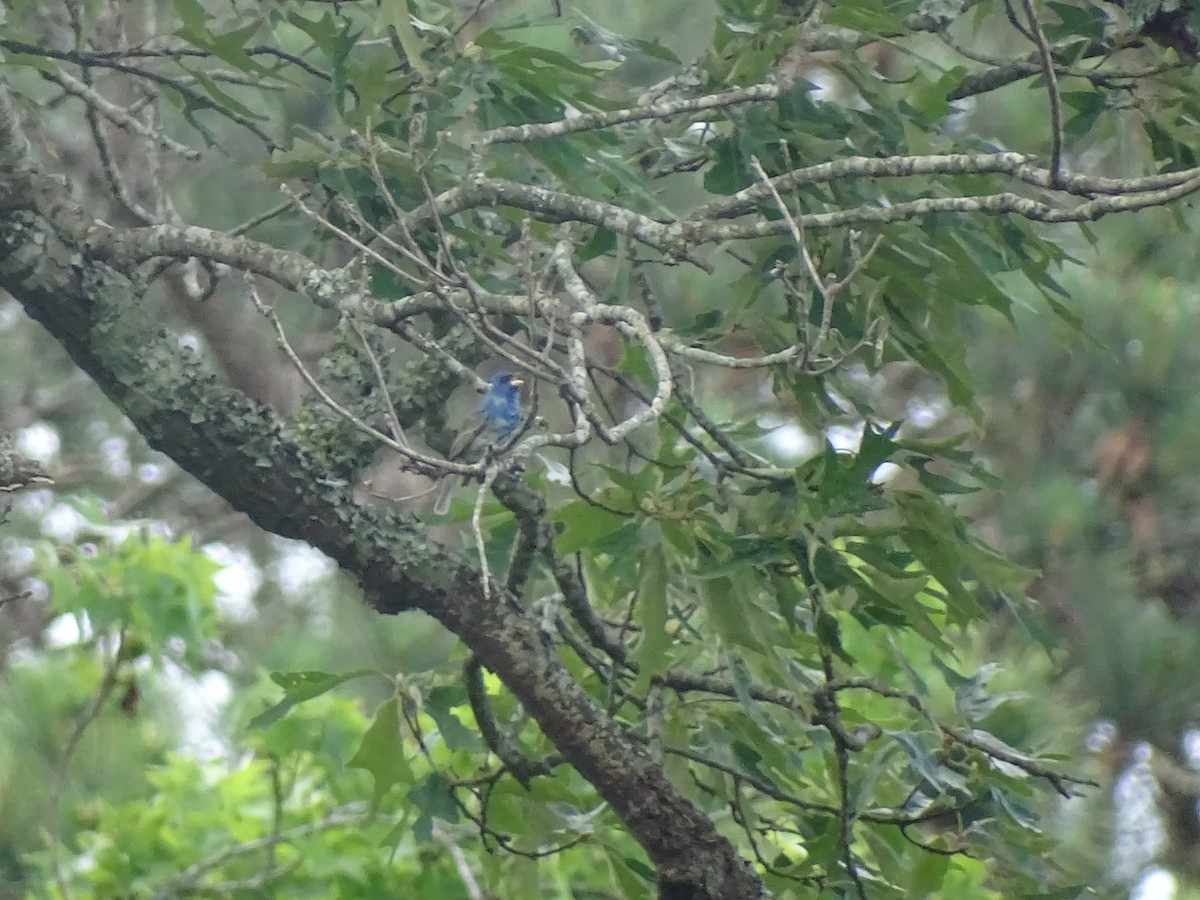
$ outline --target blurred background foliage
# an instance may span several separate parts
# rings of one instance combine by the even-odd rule
[[[0,617],[0,897],[43,896],[52,891],[99,897],[182,896],[219,870],[202,895],[253,896],[261,861],[221,857],[230,837],[288,873],[287,896],[465,896],[460,845],[477,834],[446,801],[440,773],[466,764],[479,745],[465,692],[437,679],[462,664],[454,639],[415,613],[384,619],[363,611],[352,587],[313,552],[261,533],[154,453],[11,300],[0,307],[0,428],[55,471],[56,487],[19,494],[3,526]],[[1157,864],[1178,878],[1176,897],[1200,896],[1200,749],[1195,732],[1200,666],[1197,441],[1200,426],[1193,210],[1179,207],[1050,231],[998,218],[980,226],[1014,255],[1004,266],[974,265],[982,249],[936,217],[888,239],[868,272],[911,321],[938,316],[940,341],[926,346],[919,327],[892,333],[912,354],[854,370],[839,387],[882,419],[903,419],[910,439],[942,440],[964,432],[1000,485],[964,499],[981,535],[1038,574],[1029,588],[1035,607],[995,605],[985,626],[955,635],[952,664],[903,631],[888,638],[921,666],[943,715],[962,709],[1008,743],[1061,754],[1102,787],[1066,802],[1047,790],[1029,796],[1045,837],[1013,846],[1109,896],[1127,896]],[[800,61],[828,105],[805,101],[805,144],[880,154],[1004,144],[1045,155],[1049,149],[1045,92],[1035,77],[949,108],[935,89],[948,52],[933,41],[874,45],[850,63],[828,54]],[[542,3],[498,4],[472,26],[486,43],[491,22],[527,20],[523,39],[589,63],[611,59],[613,91],[660,80],[678,59],[703,59],[710,78],[756,81],[781,55],[770,29],[739,31],[742,23],[787,15],[787,4],[588,4],[559,20]],[[647,874],[628,837],[581,822],[567,787],[540,780],[532,797],[508,782],[493,796],[492,827],[526,836],[525,850],[566,835],[587,836],[579,852],[543,859],[475,852],[470,864],[496,897],[641,896]],[[1069,165],[1127,175],[1169,155],[1186,164],[1187,103],[1139,128],[1136,93],[1090,106],[1080,88],[1069,127]],[[722,421],[755,412],[761,450],[800,462],[862,423],[856,411],[839,416],[813,396],[782,404],[754,380],[733,372],[706,391],[711,416]],[[338,164],[337,139],[347,126],[311,87],[293,83],[264,94],[263,107],[297,139],[273,157],[269,175],[309,177],[333,193],[370,190],[352,163]],[[780,313],[782,297],[757,290],[773,254],[764,250],[750,267],[722,258],[713,277],[683,267],[655,273],[669,323],[701,330],[740,308],[758,330]],[[279,200],[271,179],[215,153],[172,192],[183,218],[218,228],[243,222]],[[190,346],[265,345],[263,329],[236,291],[223,286],[198,309],[151,295]],[[1011,897],[971,858],[927,856],[908,882],[911,896]],[[725,134],[716,139],[705,187],[722,194],[746,185],[745,150]],[[990,3],[965,15],[975,43],[998,56],[1026,51]],[[848,618],[841,637],[847,654],[883,679],[897,667],[895,654]],[[280,218],[255,232],[262,239],[336,257],[302,220]],[[496,89],[461,78],[462,93],[432,98],[430,132],[453,125],[463,108]],[[322,345],[330,317],[305,305],[279,306],[287,328]],[[332,693],[301,703],[325,684],[268,680],[263,671],[359,673]],[[71,173],[87,170],[51,104],[40,124]],[[612,555],[630,548],[592,519],[573,534],[569,506],[559,514],[569,540],[608,540]],[[216,354],[232,381],[255,384],[257,350]],[[692,149],[676,134],[635,161],[648,170]],[[258,396],[285,407],[299,402],[294,379],[262,380]],[[659,197],[669,206],[692,203],[693,180],[666,177]],[[1083,34],[1100,6],[1047,4]],[[770,144],[776,124],[745,113],[746,146]],[[782,842],[760,851],[785,867],[817,849]],[[67,14],[39,4],[10,2],[10,22]],[[1189,69],[1163,88],[1165,109],[1196,89]],[[292,21],[271,33],[284,48],[333,37],[302,34]],[[391,779],[404,785],[406,802],[369,816]],[[570,165],[545,153],[536,161],[510,156],[511,171]],[[214,136],[235,159],[246,136],[222,125]],[[1004,267],[1052,273],[1052,286],[996,273]],[[387,55],[357,57],[359,90]],[[436,756],[416,752],[412,734],[438,731]],[[844,3],[833,12],[868,17],[888,4]],[[864,700],[850,714],[887,725],[887,713]],[[200,6],[180,1],[161,10],[184,20]],[[629,277],[617,259],[603,271],[614,283]],[[295,707],[264,723],[282,693]],[[26,70],[30,95],[55,96]],[[423,712],[405,700],[410,692],[425,696]],[[634,34],[647,44],[611,45]]]

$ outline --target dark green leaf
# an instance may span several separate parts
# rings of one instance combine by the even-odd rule
[[[411,778],[399,729],[399,698],[393,696],[384,701],[379,707],[357,751],[346,765],[351,768],[360,768],[369,772],[374,780],[373,806],[377,807],[384,794],[394,785]]]
[[[319,696],[348,681],[367,676],[384,674],[377,670],[371,669],[360,669],[344,673],[304,672],[273,672],[269,675],[273,681],[285,690],[285,695],[283,699],[254,717],[248,725],[252,728],[265,728],[282,717],[296,705]]]
[[[652,678],[666,669],[669,663],[667,652],[671,642],[667,629],[668,606],[667,601],[667,562],[660,546],[650,548],[642,559],[640,567],[640,580],[634,619],[642,629],[642,637],[636,649],[635,656],[639,669],[637,684],[637,693],[644,693]]]

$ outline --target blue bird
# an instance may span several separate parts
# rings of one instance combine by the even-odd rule
[[[477,462],[492,447],[509,438],[520,423],[522,416],[519,389],[523,382],[520,378],[508,373],[498,373],[491,378],[490,385],[483,398],[478,411],[464,426],[451,445],[447,458],[457,462]],[[439,486],[434,508],[435,513],[444,514],[449,508],[454,479],[447,476]]]

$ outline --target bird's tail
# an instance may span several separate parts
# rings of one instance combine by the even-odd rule
[[[439,515],[444,515],[449,509],[452,497],[455,478],[448,476],[443,478],[438,486],[433,507],[433,511]]]

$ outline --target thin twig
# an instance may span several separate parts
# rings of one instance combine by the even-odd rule
[[[348,317],[346,321],[359,340],[370,365],[385,404],[385,410],[392,433],[397,443],[408,447],[409,445],[395,408],[381,363],[362,329],[354,319]]]
[[[50,845],[51,864],[56,884],[64,900],[69,900],[72,894],[67,884],[61,858],[63,813],[62,808],[69,764],[87,729],[93,723],[116,686],[118,673],[121,665],[126,626],[122,625],[116,635],[115,644],[105,666],[100,683],[83,710],[74,722],[71,731],[55,765],[51,790],[52,830]]]
[[[68,93],[78,98],[101,114],[115,125],[133,134],[137,135],[185,158],[191,162],[201,159],[200,151],[182,144],[160,131],[149,129],[132,114],[103,96],[90,85],[76,79],[68,73],[57,71],[40,71],[42,77],[54,83]]]
[[[1033,0],[1021,0],[1029,23],[1030,35],[1037,48],[1046,81],[1051,121],[1052,144],[1050,172],[1052,184],[1057,187],[1061,170],[1063,146],[1063,134],[1061,100],[1052,53],[1035,11]]]
[[[452,838],[440,822],[434,821],[432,829],[432,836],[447,849],[453,859],[456,871],[463,884],[468,900],[485,900],[485,895],[474,876],[466,857],[458,843]]]

